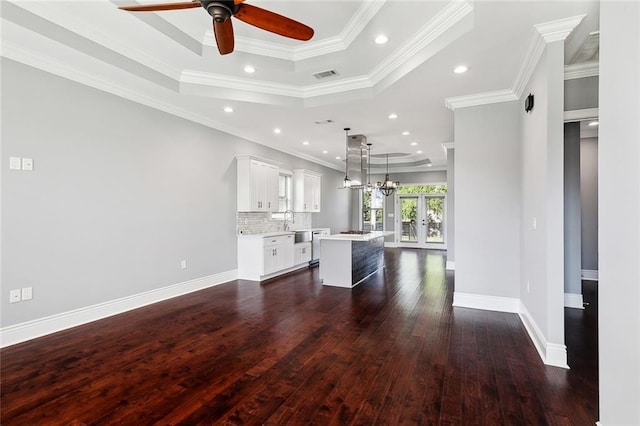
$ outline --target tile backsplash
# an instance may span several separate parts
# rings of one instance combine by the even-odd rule
[[[237,212],[236,230],[237,234],[256,234],[272,232],[284,231],[284,223],[282,219],[272,219],[272,212]],[[306,229],[312,227],[311,221],[312,213],[294,213],[294,222],[289,222],[289,230]]]

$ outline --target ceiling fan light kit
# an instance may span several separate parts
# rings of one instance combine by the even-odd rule
[[[119,6],[120,9],[133,12],[150,12],[185,9],[203,7],[213,19],[213,28],[219,52],[223,55],[231,53],[234,49],[234,35],[231,17],[234,17],[250,25],[289,38],[306,41],[312,38],[314,33],[313,29],[299,22],[271,11],[247,4],[244,4],[244,0],[203,0],[195,1],[141,5]]]

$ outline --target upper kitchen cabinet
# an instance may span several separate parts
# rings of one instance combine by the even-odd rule
[[[279,169],[278,165],[259,160],[253,157],[237,157],[237,210],[247,212],[272,211],[278,211],[278,185]]]
[[[321,208],[321,175],[312,171],[301,169],[293,170],[294,204],[294,211],[299,212],[320,212]]]

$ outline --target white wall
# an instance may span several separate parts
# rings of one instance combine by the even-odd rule
[[[2,67],[2,154],[7,160],[2,162],[2,272],[1,281],[2,306],[1,326],[5,327],[146,292],[187,281],[235,270],[237,266],[235,225],[236,213],[236,156],[251,154],[281,161],[284,168],[308,168],[322,173],[322,213],[313,215],[313,225],[347,228],[349,218],[348,196],[335,189],[342,178],[341,173],[67,80],[3,59]],[[34,172],[9,170],[8,156],[34,158]],[[33,287],[33,300],[9,305],[8,296],[10,289]],[[188,261],[186,270],[179,268],[182,258]]]
[[[640,3],[604,1],[601,3],[600,72],[599,179],[599,356],[600,423],[604,426],[640,425],[640,190]]]
[[[520,108],[522,151],[522,187],[521,236],[522,240],[520,293],[522,302],[540,332],[539,347],[546,362],[555,365],[566,365],[566,350],[564,346],[564,257],[563,164],[564,136],[563,125],[564,43],[559,41],[548,43],[525,89],[524,94],[532,93],[535,97],[535,108],[529,113]]]
[[[520,264],[519,222],[520,210],[520,152],[519,101],[462,108],[455,111],[455,215],[455,266],[456,272],[455,293],[515,298],[519,298]]]

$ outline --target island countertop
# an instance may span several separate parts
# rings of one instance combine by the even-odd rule
[[[393,231],[373,231],[366,234],[338,234],[326,235],[321,237],[322,240],[332,240],[355,241],[369,241],[377,238],[390,236],[395,234]]]

